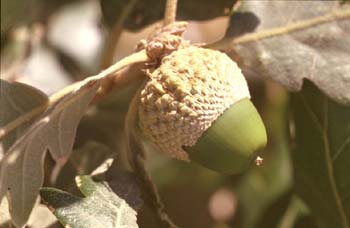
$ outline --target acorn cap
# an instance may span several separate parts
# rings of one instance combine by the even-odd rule
[[[226,143],[230,141],[220,137],[219,131],[211,130],[212,124],[227,111],[231,112],[239,101],[251,104],[249,100],[250,96],[246,81],[239,68],[226,54],[216,51],[193,46],[189,46],[175,51],[162,59],[159,67],[149,74],[149,78],[140,94],[139,119],[141,129],[148,138],[159,147],[161,151],[179,159],[187,161],[191,159],[216,170],[221,170],[218,163],[220,159],[213,162],[217,165],[210,165],[210,155],[213,159],[221,156],[220,153],[229,153],[222,150],[215,151],[212,147],[201,147],[197,150],[197,144],[199,139],[207,141],[207,134],[203,135],[208,129],[210,137],[219,138],[213,141]],[[253,106],[245,105],[242,112],[255,118],[245,120],[241,118],[240,121],[260,120],[260,124],[255,124],[260,128],[262,123],[258,114]],[[244,126],[248,123],[242,123],[233,125],[230,132],[228,127],[222,137],[228,137],[234,133],[236,127],[240,129],[240,124]],[[246,153],[255,146],[246,145],[241,148]],[[237,161],[242,159],[237,145],[229,151],[239,151]],[[183,148],[192,148],[194,152],[189,153]],[[231,148],[231,144],[221,146],[221,148]],[[241,135],[249,136],[248,130]],[[244,143],[239,140],[235,140],[239,145]],[[219,148],[217,142],[212,145]],[[226,164],[224,170],[229,170]],[[242,113],[236,111],[237,115]],[[255,132],[254,128],[249,128]]]
[[[184,148],[189,154],[190,159],[210,169],[224,173],[231,174],[243,171],[251,162],[255,160],[256,153],[266,145],[267,139],[265,127],[255,107],[249,99],[243,99],[234,104],[229,108],[218,118],[213,122],[211,127],[204,132],[193,147],[186,147]]]

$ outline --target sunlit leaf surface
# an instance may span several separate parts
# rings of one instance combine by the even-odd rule
[[[44,105],[48,102],[48,97],[43,93],[37,89],[28,85],[21,83],[10,83],[4,80],[1,80],[0,85],[0,129],[7,124],[37,107]],[[1,141],[1,145],[6,152],[8,149],[21,134],[28,125],[23,125],[16,129],[4,138]]]
[[[122,172],[109,182],[94,182],[90,176],[81,176],[77,177],[77,184],[81,192],[84,194],[85,198],[77,197],[57,189],[49,188],[43,188],[40,192],[42,198],[50,207],[54,208],[53,212],[62,224],[75,228],[81,227],[88,228],[102,227],[119,228],[131,228],[138,227],[136,220],[137,211],[140,207],[142,203],[139,195],[140,193],[133,176],[130,173]]]
[[[231,21],[232,26],[229,28],[227,36],[237,36],[245,33],[247,29],[256,27],[255,32],[276,28],[282,28],[282,34],[275,36],[246,43],[238,44],[232,47],[236,53],[240,56],[240,63],[246,75],[250,74],[259,77],[265,76],[272,78],[291,91],[300,91],[304,78],[310,80],[325,93],[334,100],[346,104],[350,104],[350,6],[347,4],[340,5],[338,1],[250,1],[243,1],[242,11],[247,13],[234,15]],[[310,20],[323,17],[324,22],[298,31],[288,32],[288,25],[295,23],[302,23],[306,20]],[[344,17],[340,19],[327,20],[331,14],[342,14]],[[249,27],[242,30],[245,25]]]
[[[49,150],[53,158],[60,164],[64,164],[72,150],[76,131],[79,122],[82,117],[87,106],[95,94],[100,81],[88,81],[82,83],[77,89],[63,97],[49,106],[47,110],[8,150],[2,160],[0,171],[0,200],[4,197],[5,193],[8,192],[9,203],[11,206],[11,216],[16,226],[20,227],[25,224],[31,211],[43,181],[43,161],[47,150]]]

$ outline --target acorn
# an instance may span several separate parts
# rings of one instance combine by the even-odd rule
[[[140,104],[138,110],[140,127],[145,135],[163,152],[173,157],[186,161],[194,161],[210,169],[224,173],[231,174],[243,171],[249,164],[255,160],[256,153],[266,145],[267,139],[265,127],[257,111],[251,101],[247,83],[239,67],[224,53],[217,51],[194,46],[189,46],[177,50],[162,58],[159,67],[149,74],[149,78],[140,94]]]

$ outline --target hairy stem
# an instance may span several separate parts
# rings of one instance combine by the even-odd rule
[[[89,82],[103,80],[108,80],[108,77],[114,77],[117,72],[125,67],[136,63],[145,62],[149,60],[145,51],[143,49],[142,51],[135,53],[124,58],[98,74],[94,76],[89,77],[82,81],[77,82],[68,86],[54,94],[49,98],[49,102],[41,105],[33,109],[32,110],[7,124],[3,127],[0,128],[0,139],[1,139],[13,130],[42,113],[50,106],[57,102],[62,98],[67,95],[74,92],[78,88],[82,85]],[[127,84],[126,79],[120,74],[118,80],[113,81],[117,85],[119,80]],[[107,95],[103,92],[97,92],[96,97]],[[130,81],[133,82],[133,80]]]
[[[164,26],[174,23],[176,19],[177,1],[178,0],[167,0],[166,5],[164,17]]]

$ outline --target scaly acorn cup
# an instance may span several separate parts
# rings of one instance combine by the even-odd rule
[[[175,51],[163,58],[159,67],[149,74],[149,78],[141,92],[140,98],[139,115],[140,126],[145,135],[159,147],[161,151],[179,159],[187,161],[192,160],[210,169],[229,174],[237,173],[243,170],[254,160],[257,151],[265,146],[267,140],[265,127],[257,111],[250,100],[250,96],[246,81],[239,68],[226,54],[216,51],[193,46],[189,46]]]

